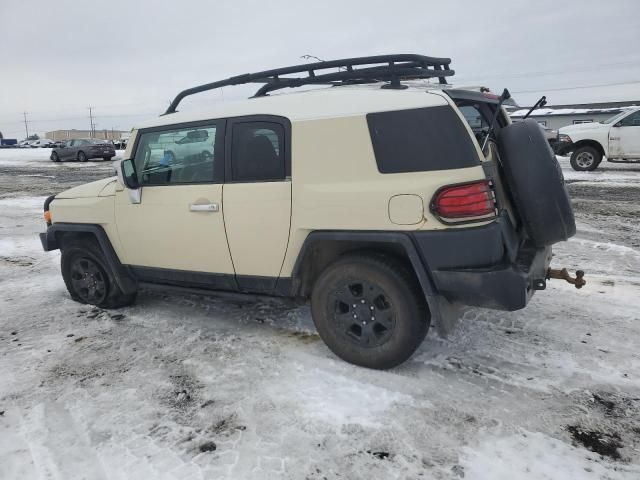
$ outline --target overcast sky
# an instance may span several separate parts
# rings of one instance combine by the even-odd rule
[[[391,53],[415,53],[452,58],[453,84],[487,85],[496,92],[507,86],[520,105],[530,105],[544,93],[551,104],[640,99],[640,0],[437,1],[343,0],[290,1],[196,0],[164,1],[0,0],[0,129],[6,137],[25,138],[23,111],[27,112],[30,132],[70,128],[89,129],[88,106],[93,106],[97,128],[128,130],[138,122],[162,113],[172,98],[184,88],[247,72],[301,63],[305,53],[325,59]],[[230,87],[197,100],[209,102],[249,95],[245,87]],[[198,103],[191,99],[183,110]]]

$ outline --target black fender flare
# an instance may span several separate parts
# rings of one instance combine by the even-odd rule
[[[409,232],[347,231],[314,231],[307,236],[299,253],[291,275],[291,290],[294,295],[299,292],[302,286],[303,265],[306,257],[316,247],[325,243],[345,243],[345,248],[350,244],[363,244],[375,246],[393,246],[403,252],[412,267],[424,294],[433,320],[438,324],[442,321],[443,315],[457,314],[457,312],[449,310],[449,303],[437,291],[428,265],[416,246]],[[279,279],[279,283],[283,280]]]
[[[42,244],[45,251],[55,250],[60,248],[60,244],[58,234],[63,233],[70,233],[89,234],[94,236],[103,252],[109,269],[120,289],[126,294],[135,293],[138,289],[137,280],[120,261],[110,241],[108,236],[101,225],[95,224],[73,223],[62,222],[55,223],[48,227],[47,232],[40,234]]]

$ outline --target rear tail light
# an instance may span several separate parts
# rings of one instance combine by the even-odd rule
[[[488,179],[476,182],[446,186],[438,190],[434,196],[431,205],[432,212],[439,217],[445,223],[455,223],[469,221],[480,221],[495,216],[496,212],[495,196]]]

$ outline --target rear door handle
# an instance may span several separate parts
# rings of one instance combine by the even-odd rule
[[[190,207],[190,211],[195,212],[218,212],[219,210],[219,205],[216,203],[211,203],[209,204],[191,204]]]

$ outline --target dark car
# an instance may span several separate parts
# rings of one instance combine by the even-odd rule
[[[55,162],[66,160],[75,160],[83,162],[93,158],[102,158],[105,160],[111,160],[115,155],[115,150],[113,145],[102,140],[88,138],[90,139],[77,139],[69,140],[62,146],[53,149],[51,154],[50,159]]]

